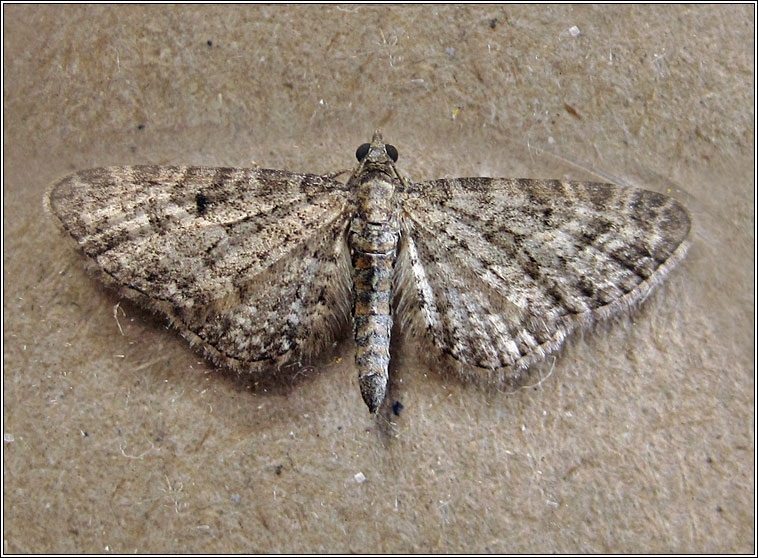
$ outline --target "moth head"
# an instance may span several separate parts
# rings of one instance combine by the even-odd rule
[[[356,151],[356,159],[360,162],[376,163],[381,164],[392,162],[393,163],[397,162],[398,158],[398,151],[394,146],[383,142],[381,134],[377,131],[375,132],[371,143],[365,143],[358,147]]]

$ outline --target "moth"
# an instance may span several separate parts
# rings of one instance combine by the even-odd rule
[[[371,413],[376,412],[385,398],[389,374],[391,330],[396,319],[403,330],[426,340],[432,350],[458,364],[468,378],[503,381],[557,350],[571,331],[609,316],[644,298],[685,254],[691,222],[687,210],[674,199],[652,191],[600,183],[477,177],[410,183],[397,170],[398,151],[377,133],[356,151],[357,164],[345,183],[333,175],[301,174],[282,170],[180,166],[123,166],[82,171],[63,180],[51,189],[47,205],[107,282],[129,298],[165,314],[193,345],[198,345],[213,362],[240,372],[274,374],[287,364],[313,358],[352,323],[360,392]]]

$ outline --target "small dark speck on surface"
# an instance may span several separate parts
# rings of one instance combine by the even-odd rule
[[[395,402],[392,406],[392,410],[394,415],[399,416],[404,407],[402,403],[399,401],[395,401]]]
[[[571,106],[565,103],[564,104],[564,109],[572,116],[579,120],[583,120],[580,114]]]

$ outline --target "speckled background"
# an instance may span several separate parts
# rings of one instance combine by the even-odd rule
[[[3,551],[72,553],[393,552],[546,552],[707,553],[754,552],[754,6],[720,6],[121,6],[4,5],[3,376]],[[303,369],[303,381],[263,391],[212,369],[162,319],[119,299],[85,272],[82,258],[41,207],[45,190],[76,169],[117,164],[250,165],[323,173],[352,167],[355,148],[378,127],[400,151],[400,169],[414,179],[478,175],[611,180],[670,193],[689,207],[694,223],[690,255],[639,311],[573,338],[559,357],[534,370],[537,387],[506,394],[467,386],[419,363],[422,349],[413,339],[395,339],[392,397],[405,406],[399,416],[369,417],[358,391],[350,339]]]

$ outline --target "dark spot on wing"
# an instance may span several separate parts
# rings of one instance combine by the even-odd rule
[[[209,199],[202,193],[197,193],[195,202],[196,200],[197,216],[201,216],[205,214],[209,205]]]

